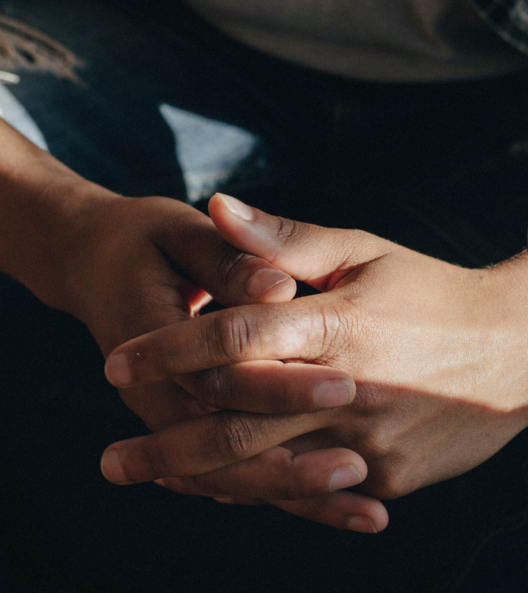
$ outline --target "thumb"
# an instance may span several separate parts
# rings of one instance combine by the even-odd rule
[[[359,230],[331,229],[270,215],[258,209],[251,207],[232,197],[216,193],[209,202],[209,215],[224,239],[241,251],[261,257],[298,280],[304,281],[319,290],[323,291],[331,289],[350,271],[391,251],[396,247],[393,243]]]

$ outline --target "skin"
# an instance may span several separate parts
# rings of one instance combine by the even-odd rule
[[[0,234],[0,270],[20,281],[47,305],[72,314],[86,324],[105,355],[127,340],[168,325],[190,320],[213,297],[225,306],[288,301],[295,295],[296,283],[291,277],[263,259],[241,252],[223,239],[210,219],[188,205],[162,197],[125,198],[87,181],[35,146],[0,119],[0,221],[4,221]],[[216,405],[230,389],[237,393],[240,385],[248,381],[248,368],[234,369],[226,381],[215,385],[207,374],[188,374],[180,380],[162,381],[120,390],[121,399],[157,434],[158,446],[152,440],[149,451],[152,461],[164,458],[166,429],[172,426],[192,426],[203,415],[222,432]],[[366,474],[366,466],[359,455],[342,447],[304,454],[296,460],[289,449],[277,448],[274,455],[277,466],[275,485],[270,484],[266,494],[275,498],[280,489],[289,488],[302,498],[357,484]],[[348,404],[354,396],[356,386],[346,372],[328,367],[305,369],[304,365],[291,365],[283,391],[283,400],[291,390],[300,403],[291,405],[289,413],[305,407],[307,399],[313,409]],[[275,431],[277,444],[298,434],[286,420]],[[232,458],[232,451],[218,442],[217,465],[223,468]],[[312,428],[311,417],[299,420],[300,433]],[[186,387],[208,395],[210,404],[195,398]],[[321,385],[330,385],[325,401],[318,389]],[[335,503],[330,495],[324,508],[332,509]],[[204,450],[196,443],[196,455],[201,460]],[[343,496],[336,496],[341,509]],[[331,481],[336,469],[338,480]],[[256,389],[256,397],[263,395]]]
[[[105,355],[122,341],[181,319],[188,319],[210,298],[209,294],[174,271],[174,267],[184,270],[188,277],[193,277],[225,303],[271,301],[291,298],[296,290],[292,279],[257,258],[245,256],[222,240],[207,217],[176,201],[155,197],[140,200],[122,197],[85,180],[21,136],[0,120],[0,176],[1,180],[0,215],[6,223],[0,234],[0,270],[25,284],[37,297],[50,306],[72,314],[87,325]],[[176,386],[160,384],[122,393],[125,403],[153,429],[183,418],[193,417],[209,410]],[[257,285],[265,291],[261,296],[249,297],[247,290],[251,279],[258,271]],[[195,254],[186,248],[192,233],[203,250]],[[266,273],[271,284],[267,287],[260,281]],[[216,257],[204,258],[204,252],[215,253]]]
[[[273,478],[277,445],[300,456],[316,449],[341,447],[356,452],[368,466],[368,476],[356,490],[381,499],[398,497],[428,485],[460,475],[491,457],[528,424],[527,354],[526,341],[528,311],[527,260],[525,253],[490,269],[472,270],[450,265],[360,231],[323,228],[274,217],[218,194],[210,203],[210,216],[225,239],[241,250],[257,255],[322,292],[288,302],[236,307],[166,327],[119,346],[108,359],[106,369],[109,380],[124,387],[171,379],[181,383],[202,402],[213,403],[209,395],[184,377],[190,373],[221,384],[239,368],[246,368],[248,387],[253,373],[259,384],[257,399],[247,387],[224,391],[214,406],[230,410],[164,430],[161,445],[156,435],[121,442],[110,447],[115,465],[102,466],[108,480],[127,483],[163,478],[163,484],[181,491],[213,493],[221,489],[230,501],[244,502],[244,497],[265,498],[285,510],[305,516],[325,499],[302,497],[298,491],[285,489],[279,501],[259,494]],[[339,368],[355,379],[357,395],[350,404],[335,409],[314,411],[313,401],[296,394],[294,407],[276,388],[282,375],[299,362],[308,366]],[[377,500],[364,496],[362,520],[369,518],[377,530],[387,524]],[[231,459],[223,464],[210,445],[197,449],[195,443],[213,428],[215,441],[230,449]],[[334,510],[331,518],[322,515],[309,517],[342,528],[347,522]],[[152,459],[152,442],[163,457]],[[184,458],[192,452],[192,467],[187,466]]]

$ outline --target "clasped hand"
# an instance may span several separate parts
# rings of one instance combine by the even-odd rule
[[[102,465],[105,476],[117,484],[163,479],[163,485],[179,491],[244,501],[244,497],[269,501],[283,509],[337,527],[369,532],[383,530],[389,518],[378,499],[398,497],[422,487],[461,474],[488,459],[527,425],[525,322],[527,308],[525,259],[521,257],[487,270],[469,270],[441,262],[360,231],[323,228],[274,217],[225,196],[215,196],[210,203],[210,216],[224,239],[240,251],[255,255],[321,292],[291,301],[241,305],[192,319],[183,319],[118,346],[106,360],[107,379],[123,390],[170,381],[210,409],[222,410],[169,425],[151,435],[113,444],[104,454]],[[355,485],[354,491],[333,491]]]

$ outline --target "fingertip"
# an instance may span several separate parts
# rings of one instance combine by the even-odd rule
[[[377,534],[384,530],[388,526],[389,520],[388,512],[384,505],[379,500],[367,498],[363,513],[353,515],[348,519],[346,528],[349,530],[365,533]]]
[[[209,201],[209,214],[217,229],[226,241],[237,249],[245,253],[259,256],[266,260],[274,254],[269,252],[271,236],[265,231],[263,235],[262,221],[263,213],[257,209],[250,207],[234,197],[216,193]],[[236,304],[240,304],[250,298],[249,302],[272,303],[286,302],[292,300],[297,291],[297,284],[290,274],[271,266],[261,260],[259,264],[253,263],[254,273],[246,280],[244,288],[245,294],[241,299],[236,299]]]
[[[374,506],[371,513],[369,517],[372,527],[372,531],[369,533],[378,533],[386,529],[389,523],[389,516],[387,511],[384,505],[380,502],[376,501],[378,504]]]
[[[380,532],[370,517],[366,516],[357,515],[350,518],[347,523],[347,529],[353,531],[363,533],[372,534],[376,534]]]
[[[330,478],[328,489],[329,492],[334,492],[338,490],[355,486],[361,483],[364,478],[355,466],[351,465],[345,465],[347,466],[342,466],[335,469]]]
[[[297,285],[294,279],[289,275],[277,269],[271,268],[261,268],[254,273],[248,280],[245,287],[247,295],[251,298],[257,299],[262,302],[285,302],[291,300],[295,296],[297,289]]]
[[[338,493],[349,497],[348,501],[343,497],[344,507],[349,506],[344,526],[346,530],[354,531],[367,534],[376,534],[381,532],[388,526],[389,518],[387,510],[383,504],[379,500],[345,491],[346,492]]]
[[[296,515],[343,530],[355,531],[370,534],[379,533],[387,527],[389,520],[387,511],[380,501],[357,493],[342,490],[309,499],[290,501],[273,501],[274,505]]]
[[[376,502],[378,503],[375,507],[375,513],[373,517],[373,521],[378,531],[379,532],[383,530],[388,526],[389,522],[389,515],[387,510],[385,506],[379,501]]]
[[[323,381],[316,389],[315,394],[315,400],[319,409],[324,409],[344,406],[351,403],[355,394],[355,384],[345,379],[331,379]]]
[[[225,240],[243,252],[254,253],[254,251],[262,251],[267,252],[266,245],[262,245],[262,230],[259,225],[255,224],[257,216],[261,219],[261,214],[258,210],[251,207],[232,197],[217,193],[210,199],[208,207],[209,214],[212,221]],[[265,232],[266,237],[269,244],[269,238]]]
[[[244,221],[248,222],[254,219],[254,212],[252,208],[236,198],[221,193],[217,193],[210,199],[220,200],[224,206],[228,209],[231,214]],[[213,201],[213,209],[214,205],[215,201]]]
[[[133,384],[133,379],[131,370],[127,355],[124,353],[111,353],[108,357],[106,361],[104,370],[107,380],[116,387],[126,387]]]
[[[100,465],[103,476],[109,481],[118,485],[125,485],[131,483],[126,476],[123,470],[121,460],[117,449],[111,448],[105,451],[102,456]]]

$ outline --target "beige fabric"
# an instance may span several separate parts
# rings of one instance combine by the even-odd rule
[[[477,15],[469,0],[185,0],[203,17],[234,38],[258,49],[313,68],[358,79],[393,81],[418,81],[459,79],[491,76],[516,70],[528,66],[528,59],[501,40]]]

